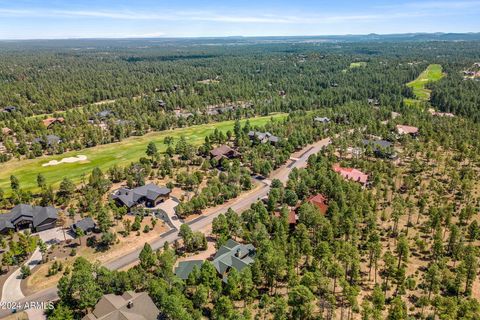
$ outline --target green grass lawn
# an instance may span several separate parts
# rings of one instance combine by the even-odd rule
[[[343,73],[347,73],[348,69],[363,68],[361,67],[365,67],[367,66],[367,62],[352,62],[351,64],[350,62],[349,68],[347,69],[343,69],[342,72]]]
[[[442,71],[442,66],[438,64],[430,64],[425,71],[422,72],[415,80],[408,83],[407,84],[408,87],[412,88],[415,95],[419,100],[427,101],[429,100],[431,91],[429,89],[425,88],[426,84],[430,82],[434,82],[440,80],[444,75]]]
[[[163,142],[165,136],[172,136],[176,140],[183,135],[191,143],[197,145],[203,143],[205,137],[210,134],[216,129],[225,132],[229,130],[233,131],[234,121],[226,121],[194,126],[159,132],[154,132],[138,137],[131,137],[120,142],[98,146],[78,151],[72,151],[61,155],[49,156],[34,159],[22,160],[12,160],[6,163],[0,165],[0,187],[9,192],[10,181],[9,177],[14,174],[20,181],[22,190],[33,190],[37,189],[36,182],[36,178],[39,173],[44,175],[48,183],[53,185],[54,188],[58,186],[61,180],[66,177],[77,183],[81,181],[83,175],[87,176],[96,167],[101,168],[104,172],[115,164],[120,165],[126,165],[144,156],[147,145],[151,141],[156,142],[158,151],[163,152],[168,148]],[[60,160],[67,157],[79,156],[77,155],[83,155],[87,156],[88,160],[69,164],[64,163],[54,166],[48,166],[44,167],[41,165],[52,160]],[[286,119],[287,114],[283,113],[279,113],[268,116],[252,118],[250,120],[251,125],[262,126],[269,122],[271,118],[278,120]]]
[[[356,68],[365,67],[367,66],[367,62],[352,62],[349,67],[350,68]]]

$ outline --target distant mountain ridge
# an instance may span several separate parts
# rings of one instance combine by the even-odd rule
[[[21,50],[27,47],[39,49],[45,48],[52,49],[58,48],[81,49],[85,50],[103,48],[127,48],[131,49],[145,47],[149,47],[196,46],[248,45],[255,44],[276,44],[327,43],[371,43],[394,42],[430,42],[428,41],[453,42],[480,41],[480,33],[444,33],[438,32],[436,33],[419,33],[387,34],[343,35],[303,36],[273,36],[255,37],[241,36],[219,37],[173,38],[164,37],[160,38],[90,38],[68,39],[20,40],[0,40],[0,51],[3,49],[13,49]]]

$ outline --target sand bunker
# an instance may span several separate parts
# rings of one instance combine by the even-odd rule
[[[62,158],[64,159],[60,160],[61,161],[53,160],[49,162],[42,165],[43,166],[54,166],[63,163],[73,163],[87,160],[87,156],[83,155],[79,155],[75,157]]]

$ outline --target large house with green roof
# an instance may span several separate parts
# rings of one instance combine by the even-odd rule
[[[220,248],[214,257],[213,264],[219,274],[222,278],[224,282],[226,281],[229,271],[233,268],[238,271],[242,271],[246,267],[254,262],[255,252],[255,247],[251,244],[241,244],[231,239],[229,239],[226,244],[221,247]]]
[[[187,280],[190,274],[194,269],[196,267],[199,271],[203,264],[203,260],[192,260],[188,261],[181,261],[175,269],[175,275],[179,277],[179,278],[183,280]]]

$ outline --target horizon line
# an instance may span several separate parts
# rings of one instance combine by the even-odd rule
[[[0,37],[0,42],[9,42],[32,41],[50,41],[73,40],[130,40],[153,39],[215,39],[238,38],[307,38],[330,37],[366,36],[390,36],[413,35],[444,35],[448,34],[465,35],[480,34],[480,31],[456,32],[448,32],[444,31],[428,32],[417,31],[419,32],[391,33],[363,33],[329,34],[307,35],[243,35],[221,36],[160,36],[124,36],[114,37],[116,36],[108,37],[76,37],[54,38],[24,38],[10,39],[6,38],[2,39]]]

